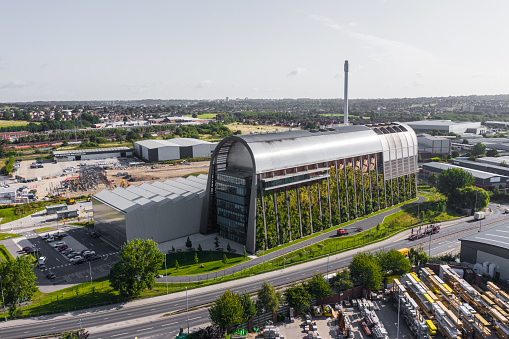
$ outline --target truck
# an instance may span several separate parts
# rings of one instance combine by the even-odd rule
[[[484,212],[475,212],[474,215],[474,219],[477,220],[481,220],[486,218],[486,216]]]
[[[337,232],[337,236],[339,236],[348,235],[349,233],[344,229],[338,229]]]
[[[403,248],[396,251],[398,252],[405,256],[408,256],[409,252],[409,249],[407,248]]]

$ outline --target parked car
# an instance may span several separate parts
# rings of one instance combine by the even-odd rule
[[[59,241],[57,242],[56,242],[50,245],[53,246],[51,247],[57,248],[62,246],[66,244],[64,241]]]
[[[72,248],[68,248],[62,251],[63,256],[64,255],[66,255],[74,251],[73,250]]]
[[[56,239],[52,236],[49,237],[45,240],[48,242],[56,241],[54,240]]]
[[[40,256],[42,257],[39,257],[38,262],[40,264],[45,264],[45,263],[47,259],[48,258],[44,256]]]
[[[87,257],[86,256],[87,261],[93,261],[102,259],[102,256],[98,255],[92,255]]]
[[[78,255],[77,255],[69,260],[73,263],[74,263],[79,260],[84,260],[84,258],[82,256]]]
[[[67,249],[68,247],[68,245],[64,245],[58,248],[59,253],[60,252],[61,252]]]
[[[86,257],[88,256],[95,255],[95,251],[85,250],[83,251],[82,252],[82,256]]]
[[[53,272],[49,272],[46,276],[48,279],[52,279],[56,278],[56,276]]]
[[[81,255],[77,252],[75,251],[68,253],[67,256],[69,258],[73,258],[75,256]]]
[[[77,259],[78,260],[71,262],[75,265],[81,264],[85,262],[85,259],[81,258]]]
[[[28,251],[25,252],[28,254],[33,253],[40,252],[40,249],[35,247],[30,248]]]
[[[29,251],[32,247],[33,249],[33,246],[27,246],[21,249],[23,250],[23,251],[27,253],[29,253]]]
[[[42,270],[47,269],[47,266],[44,264],[39,264],[39,269]]]
[[[94,232],[91,233],[91,236],[94,238],[99,238],[100,236],[100,234],[94,231]]]

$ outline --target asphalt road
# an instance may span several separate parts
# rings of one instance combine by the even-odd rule
[[[1,338],[26,338],[44,334],[66,331],[78,328],[78,322],[81,318],[83,327],[89,329],[92,334],[89,338],[145,338],[152,337],[173,338],[180,327],[187,327],[185,315],[179,314],[171,316],[161,317],[162,314],[186,310],[185,291],[165,296],[124,304],[54,316],[11,321],[0,326]],[[188,304],[190,308],[213,302],[224,290],[229,289],[239,292],[254,292],[260,288],[261,283],[265,280],[276,286],[281,286],[308,278],[318,272],[322,273],[335,271],[348,265],[352,257],[358,250],[332,256],[328,264],[326,258],[277,271],[230,282],[197,289],[189,291]],[[399,248],[423,245],[425,251],[430,244],[432,253],[437,252],[443,252],[441,248],[455,243],[458,239],[479,231],[479,222],[473,222],[471,217],[463,220],[444,223],[442,229],[438,235],[432,236],[431,243],[429,237],[410,242],[404,234],[400,234],[383,242],[367,246],[363,250],[376,250],[380,248]],[[498,208],[492,207],[494,212],[483,224],[483,230],[495,227],[505,223],[505,217]],[[197,312],[195,316],[190,316],[190,327],[202,327],[207,325],[209,321],[207,310],[202,310]]]

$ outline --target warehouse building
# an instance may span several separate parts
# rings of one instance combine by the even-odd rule
[[[489,275],[495,278],[505,281],[509,278],[509,241],[507,241],[507,234],[509,234],[509,225],[505,225],[476,233],[459,240],[461,244],[460,261],[472,264],[475,272],[482,275]]]
[[[437,130],[443,133],[448,133],[452,132],[457,134],[470,133],[478,134],[482,134],[486,133],[486,129],[483,125],[482,127],[480,122],[460,122],[448,120],[423,120],[419,121],[415,121],[405,123],[409,126],[417,133],[421,133],[432,132],[433,130]]]
[[[138,141],[134,143],[134,151],[136,156],[147,162],[155,162],[173,160],[205,157],[209,157],[217,144],[197,139],[187,138],[174,138],[176,139],[162,140],[148,140]]]
[[[53,155],[54,161],[71,161],[90,160],[101,159],[125,157],[133,157],[133,149],[126,147],[113,147],[111,148],[85,149],[79,150],[75,150],[53,151]]]
[[[429,174],[434,173],[438,175],[443,171],[449,169],[458,168],[470,173],[474,176],[475,181],[474,181],[473,185],[484,189],[490,189],[495,187],[504,188],[506,187],[509,179],[509,177],[504,176],[497,174],[477,170],[453,165],[445,163],[431,162],[432,163],[422,164],[422,172],[426,178]]]
[[[104,190],[92,197],[94,217],[94,227],[96,231],[116,246],[119,247],[124,243],[137,238],[144,239],[152,239],[158,243],[172,240],[199,232],[200,214],[204,198],[207,176],[201,175],[186,178],[170,179],[164,182],[157,181],[151,184],[145,183],[139,186],[130,186],[126,188],[117,188],[111,191]]]
[[[424,159],[430,158],[437,155],[442,154],[447,154],[447,155],[451,153],[451,139],[446,138],[437,136],[433,136],[428,134],[417,134],[418,147],[418,151]]]
[[[217,232],[224,237],[245,245],[246,250],[251,253],[276,246],[308,235],[410,199],[416,196],[417,137],[410,127],[399,122],[364,126],[359,125],[308,131],[292,131],[280,133],[228,136],[216,147],[211,160],[200,231],[207,234]]]
[[[448,160],[448,162],[454,165],[473,169],[477,170],[496,174],[509,177],[509,167],[499,165],[502,161],[499,159],[497,165],[487,162],[482,162],[478,160],[483,158],[477,158],[478,161],[474,161],[468,160],[468,158],[461,157],[452,159]]]

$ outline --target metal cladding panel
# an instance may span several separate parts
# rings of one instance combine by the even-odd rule
[[[200,190],[200,189],[190,186],[185,183],[181,183],[176,181],[172,179],[169,179],[163,183],[173,187],[179,188],[186,192],[196,192]]]
[[[188,185],[192,187],[204,190],[205,189],[205,185],[195,182],[191,180],[188,179],[190,178],[178,178],[174,180],[177,182],[179,182]]]
[[[150,192],[149,192],[137,186],[129,186],[126,190],[135,194],[137,194],[148,199],[149,199],[157,194]]]
[[[152,184],[152,185],[158,187],[162,188],[162,189],[166,190],[175,194],[180,194],[178,195],[185,193],[186,191],[182,189],[163,182],[157,182],[157,181]]]
[[[107,190],[104,190],[94,195],[96,199],[117,209],[124,212],[128,212],[136,208],[137,208],[137,204],[131,201],[111,192]]]
[[[373,153],[382,152],[382,146],[376,133],[369,128],[364,126],[352,126],[355,127],[365,127],[352,130],[348,129],[341,133],[333,132],[318,132],[314,133],[308,132],[292,133],[294,132],[283,133],[285,138],[257,141],[250,141],[249,138],[245,138],[254,157],[255,161],[256,173],[260,173],[287,168],[319,163],[327,161]],[[295,137],[288,137],[292,135],[293,133]]]
[[[146,183],[141,184],[139,187],[147,191],[163,197],[164,197],[173,193],[171,192],[170,192],[154,185],[153,185]],[[154,200],[155,197],[152,197],[149,199]]]

